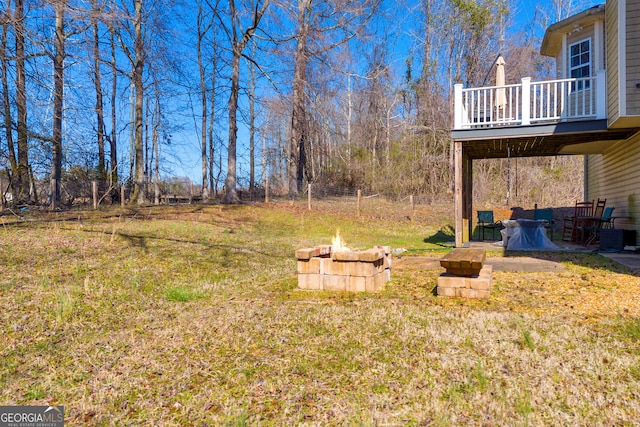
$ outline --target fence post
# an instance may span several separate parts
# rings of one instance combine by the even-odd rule
[[[360,218],[361,214],[361,191],[359,188],[357,191],[357,217]]]
[[[0,210],[4,210],[4,205],[5,195],[3,181],[1,175],[0,178]]]
[[[123,183],[121,186],[121,207],[124,207],[125,205],[125,187]]]
[[[93,206],[94,210],[96,210],[98,206],[98,194],[97,181],[92,181],[92,188]]]
[[[269,179],[268,176],[265,180],[265,203],[269,203]]]
[[[55,193],[56,187],[56,179],[51,179],[50,182],[50,186],[51,200],[50,209],[55,211],[56,207],[56,191]]]
[[[311,203],[311,194],[312,184],[310,183],[308,183],[308,210],[310,211],[312,210]]]

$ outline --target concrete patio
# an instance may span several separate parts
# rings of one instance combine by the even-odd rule
[[[564,270],[563,264],[530,256],[528,252],[523,251],[527,256],[520,255],[518,251],[509,251],[507,256],[487,256],[486,264],[491,265],[494,271],[523,272],[551,272]],[[560,247],[562,251],[587,253],[591,252],[596,253],[628,268],[634,272],[640,272],[640,253],[630,252],[599,252],[597,246],[585,246],[560,240],[554,241],[555,244]],[[393,259],[393,268],[441,268],[438,256],[406,256]],[[503,248],[495,241],[470,241],[464,247],[484,249],[488,251],[499,251]]]
[[[553,243],[557,245],[561,251],[589,253],[587,252],[597,253],[634,271],[640,271],[640,252],[631,252],[627,251],[615,252],[610,252],[600,251],[597,245],[586,246],[561,240],[554,240]],[[551,271],[547,261],[528,257],[518,257],[515,266],[513,260],[509,262],[510,257],[498,257],[486,260],[489,265],[493,263],[495,271],[500,271],[500,264],[507,266],[504,271],[519,271],[517,264],[530,264],[522,271]],[[472,241],[465,244],[465,247],[478,248],[483,248],[487,250],[501,250],[500,241]],[[509,253],[515,255],[520,251],[510,251]],[[539,268],[539,270],[529,270],[529,268]]]

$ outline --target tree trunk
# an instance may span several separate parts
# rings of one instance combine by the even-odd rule
[[[131,191],[133,190],[133,184],[135,180],[135,110],[135,95],[134,74],[134,70],[132,70],[130,75],[129,90],[129,160],[129,165],[128,186]],[[135,198],[132,195],[130,202],[135,202]]]
[[[13,178],[16,182],[17,194],[14,195],[16,203],[22,203],[30,201],[29,192],[30,188],[28,146],[27,109],[25,73],[25,42],[24,27],[23,23],[24,19],[24,0],[15,0],[15,13],[14,20],[16,51],[16,99],[17,121],[18,151],[18,163],[16,172]]]
[[[134,190],[132,200],[139,204],[145,204],[146,198],[144,183],[144,162],[143,139],[143,99],[144,95],[143,80],[144,58],[144,44],[142,30],[142,0],[135,0],[135,21],[134,25],[135,37],[134,45],[135,53],[135,60],[133,76],[133,82],[135,90],[135,175]]]
[[[112,75],[111,102],[111,132],[109,140],[110,148],[110,182],[114,187],[118,181],[119,172],[118,171],[117,142],[117,135],[116,131],[117,121],[116,108],[117,96],[117,70],[115,44],[115,32],[113,26],[109,23],[111,52],[111,69]],[[114,190],[112,201],[117,200],[119,192]],[[123,197],[121,193],[119,197]]]
[[[159,142],[159,131],[161,116],[159,85],[156,85],[155,110],[155,119],[153,125],[153,146],[155,162],[154,175],[154,204],[159,206],[160,200],[160,193],[159,170],[159,164],[160,162],[159,157],[160,153]]]
[[[150,120],[153,119],[151,111],[151,102],[147,100],[143,105],[144,109],[146,110],[143,116],[143,147],[144,169],[143,173],[144,191],[146,195],[150,194],[151,175],[153,159],[153,151],[150,155],[150,145],[149,143],[151,134],[150,130]],[[157,84],[155,89],[157,90]]]
[[[214,66],[214,70],[212,73],[212,90],[210,103],[211,107],[209,123],[208,139],[209,147],[209,186],[211,193],[215,195],[217,191],[216,179],[214,174],[215,158],[215,150],[214,139],[213,126],[215,118],[215,65]]]
[[[292,101],[291,138],[288,167],[289,187],[289,196],[293,198],[297,197],[302,187],[304,170],[304,139],[305,115],[306,111],[305,100],[306,71],[309,58],[307,50],[307,44],[309,25],[305,19],[310,12],[311,0],[304,0],[299,2],[297,44],[296,48],[294,70]]]
[[[203,201],[207,201],[209,193],[208,189],[207,170],[207,135],[208,103],[205,76],[205,71],[202,56],[202,42],[204,37],[210,26],[203,27],[203,13],[202,4],[198,2],[197,28],[198,34],[196,48],[200,83],[201,109],[201,165],[202,187],[202,193]]]
[[[55,38],[54,75],[54,105],[52,153],[52,170],[51,177],[55,183],[51,196],[51,203],[57,206],[60,201],[60,188],[62,164],[62,121],[64,97],[64,74],[65,42],[64,26],[65,2],[60,1],[55,3]]]
[[[302,173],[303,166],[301,163],[301,152],[303,148],[304,140],[304,118],[305,114],[304,97],[304,89],[305,83],[303,75],[302,67],[306,66],[306,62],[301,56],[296,55],[294,75],[292,105],[291,141],[289,153],[290,155],[288,168],[289,184],[289,195],[292,197],[297,197],[301,188],[302,182]]]
[[[249,152],[250,170],[249,187],[251,191],[255,188],[255,94],[256,86],[255,69],[253,64],[250,60],[248,64],[249,70],[249,90],[248,94],[249,100]],[[253,42],[251,50],[251,58],[255,61],[256,53],[256,46]]]
[[[104,191],[106,179],[105,156],[104,116],[103,103],[103,94],[101,82],[99,32],[97,17],[99,11],[97,2],[93,0],[92,5],[93,47],[94,63],[94,84],[96,92],[96,104],[95,108],[97,132],[98,162],[97,168],[98,182],[99,188]]]
[[[216,176],[214,175],[215,157],[215,147],[213,127],[215,119],[215,109],[216,105],[215,101],[216,89],[216,80],[217,56],[215,42],[216,44],[216,33],[214,28],[213,37],[213,52],[211,76],[211,89],[210,102],[211,108],[209,122],[208,138],[209,144],[209,186],[210,190],[213,194],[217,193],[217,184]]]
[[[2,38],[0,46],[1,74],[3,97],[3,105],[5,125],[5,135],[11,172],[11,176],[17,176],[18,166],[13,138],[13,123],[11,109],[11,104],[9,94],[8,69],[8,57],[6,52],[8,41],[7,36],[11,6],[11,0],[7,0],[5,15],[6,21],[2,27]],[[15,181],[12,178],[10,182],[12,195],[18,194],[18,188]],[[0,189],[2,196],[4,196],[4,189]]]
[[[245,30],[240,39],[238,39],[236,26],[238,18],[234,0],[230,0],[229,3],[231,20],[232,48],[233,53],[232,66],[231,87],[228,105],[229,128],[228,147],[228,155],[227,176],[225,182],[225,192],[224,203],[238,203],[236,167],[237,135],[237,114],[239,90],[239,79],[240,59],[243,51],[256,29],[269,3],[269,0],[265,0],[263,4],[259,9],[257,3],[252,17],[252,24]]]
[[[234,42],[233,53],[232,67],[231,86],[228,104],[228,124],[229,128],[228,143],[228,151],[227,174],[225,182],[225,192],[224,203],[234,204],[239,202],[236,186],[237,186],[236,170],[237,132],[237,113],[239,90],[239,72],[241,51],[237,42]]]

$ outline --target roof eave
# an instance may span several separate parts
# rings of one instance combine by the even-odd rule
[[[553,24],[547,28],[541,46],[540,53],[545,56],[555,57],[561,49],[562,43],[562,36],[569,33],[574,29],[580,26],[585,26],[604,19],[605,5],[600,4]]]

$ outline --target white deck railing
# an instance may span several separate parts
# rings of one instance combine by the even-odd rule
[[[592,119],[606,119],[606,74],[603,70],[594,77],[575,79],[566,79],[538,82],[532,82],[529,77],[523,78],[520,84],[465,89],[458,83],[454,88],[454,130],[485,128],[501,126],[524,126],[533,124]]]

